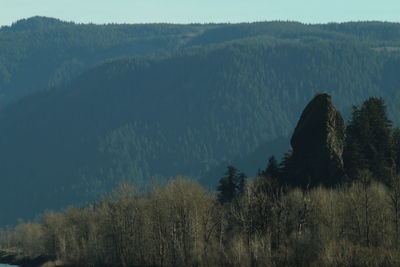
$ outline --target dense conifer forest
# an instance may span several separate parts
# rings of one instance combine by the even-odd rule
[[[386,103],[388,116],[395,126],[399,125],[399,68],[400,25],[395,23],[368,22],[312,25],[290,22],[269,22],[234,24],[179,25],[167,24],[120,25],[75,24],[48,18],[34,17],[0,29],[0,178],[0,202],[13,204],[4,206],[0,215],[0,225],[15,224],[18,218],[32,219],[46,209],[60,210],[70,205],[82,205],[100,200],[104,194],[125,180],[142,190],[153,180],[166,180],[179,174],[192,177],[209,190],[215,190],[220,176],[228,165],[234,165],[251,177],[256,176],[257,170],[264,168],[270,156],[275,155],[279,163],[284,152],[290,156],[290,137],[306,104],[319,92],[326,92],[332,95],[335,106],[342,114],[344,122],[350,124],[354,112],[364,118],[362,102],[370,97],[382,97]],[[380,152],[372,158],[368,155],[358,158],[356,153],[363,153],[369,149],[364,141],[355,140],[347,147],[359,147],[360,152],[344,152],[348,162],[360,160],[368,164],[377,158],[388,158],[387,152]],[[390,164],[389,160],[378,167],[366,168],[374,175],[384,173]],[[355,125],[346,135],[357,134],[359,126]],[[355,173],[351,166],[343,166],[350,173]],[[357,110],[352,109],[352,104],[359,105]]]
[[[332,104],[331,95],[317,94],[303,111],[291,139],[293,149],[286,153],[281,162],[271,156],[265,169],[259,171],[255,178],[249,178],[234,166],[228,166],[225,175],[220,178],[216,192],[207,190],[192,178],[178,176],[167,182],[154,182],[141,190],[129,183],[121,183],[117,189],[97,202],[77,208],[71,207],[62,212],[46,212],[36,222],[23,222],[12,228],[0,230],[0,261],[6,259],[11,263],[35,262],[49,266],[267,266],[398,266],[400,262],[399,246],[400,238],[400,151],[400,137],[398,129],[394,129],[387,115],[385,103],[382,98],[371,97],[359,105],[354,106],[349,123],[345,129],[341,115]],[[308,150],[303,150],[299,144],[308,144]],[[336,179],[328,180],[332,175],[336,175]],[[302,158],[301,165],[297,160],[298,156]],[[306,165],[317,160],[317,164]]]

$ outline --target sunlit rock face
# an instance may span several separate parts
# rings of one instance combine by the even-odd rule
[[[293,149],[293,153],[291,161],[293,171],[291,175],[291,180],[296,184],[304,186],[315,186],[320,184],[330,186],[335,185],[343,179],[344,175],[343,152],[345,133],[344,121],[341,115],[332,104],[331,96],[327,94],[317,94],[306,107],[301,116],[291,139],[291,144]]]

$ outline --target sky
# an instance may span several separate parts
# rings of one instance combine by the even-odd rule
[[[400,0],[262,0],[0,0],[0,25],[9,25],[20,19],[35,16],[44,16],[58,18],[65,21],[73,21],[79,23],[158,23],[162,22],[173,23],[191,23],[228,22],[232,23],[243,22],[282,20],[300,21],[306,23],[318,23],[373,20],[400,22]]]

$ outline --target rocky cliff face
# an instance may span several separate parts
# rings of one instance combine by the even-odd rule
[[[317,94],[314,98],[305,108],[296,127],[293,135],[291,139],[291,143],[293,150],[291,161],[292,170],[290,176],[293,183],[304,186],[315,186],[321,184],[331,186],[341,181],[344,176],[343,152],[345,132],[344,122],[342,117],[332,104],[331,96],[327,94]]]

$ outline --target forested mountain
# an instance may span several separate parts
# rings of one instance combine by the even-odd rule
[[[139,55],[172,51],[183,45],[189,39],[201,33],[208,26],[155,24],[143,25],[118,25],[114,24],[102,25],[69,23],[54,19],[42,17],[34,17],[29,19],[21,20],[8,27],[0,27],[0,106],[39,90],[50,89],[57,85],[67,82],[92,65],[110,58],[131,55]]]
[[[129,180],[142,187],[150,180],[182,174],[200,178],[204,184],[214,186],[218,181],[219,170],[231,162],[237,162],[240,168],[255,173],[261,162],[265,163],[271,153],[279,155],[290,147],[288,142],[273,142],[290,135],[306,103],[318,92],[330,92],[336,107],[346,116],[350,114],[352,105],[360,103],[370,96],[381,96],[386,99],[392,120],[399,123],[400,78],[397,74],[400,58],[397,48],[399,25],[384,23],[364,23],[309,25],[287,22],[276,22],[230,25],[82,25],[40,18],[35,18],[0,29],[0,37],[13,42],[0,41],[0,45],[8,48],[12,52],[1,54],[4,78],[0,85],[10,84],[3,90],[9,92],[4,103],[23,95],[42,90],[3,108],[0,113],[0,201],[14,205],[2,208],[2,223],[14,222],[17,217],[33,215],[46,208],[54,209],[93,200],[122,180]],[[57,70],[61,65],[75,57],[79,68],[72,67],[65,72]],[[91,67],[95,62],[118,55],[143,55],[111,59]],[[60,80],[54,81],[55,72],[66,73]],[[56,85],[50,90],[45,90],[49,84]],[[11,65],[13,55],[17,60]],[[68,81],[82,71],[79,76]]]
[[[202,25],[198,24],[184,25],[162,24],[110,24],[106,25],[84,24],[78,24],[71,22],[64,22],[57,19],[42,17],[33,17],[18,21],[12,25],[0,28],[0,107],[17,99],[37,91],[52,89],[75,78],[86,69],[95,64],[110,58],[134,55],[142,55],[158,53],[167,53],[188,47],[219,43],[251,37],[264,36],[283,39],[294,40],[307,38],[361,42],[375,49],[397,50],[400,42],[400,25],[393,23],[372,22],[316,25],[307,25],[296,22],[268,22],[233,24],[210,24]]]

